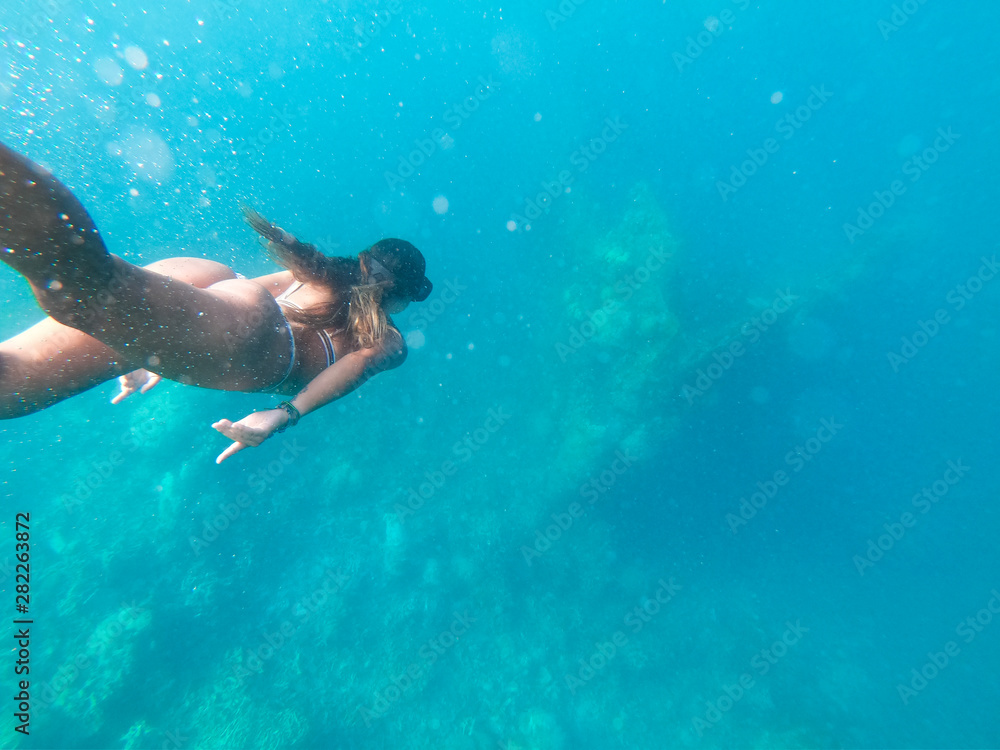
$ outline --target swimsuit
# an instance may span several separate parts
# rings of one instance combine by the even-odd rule
[[[289,364],[282,378],[275,384],[259,391],[265,393],[274,392],[288,380],[294,368],[296,361],[296,345],[293,331],[290,322],[281,314],[289,337],[290,347]]]
[[[288,331],[291,345],[290,363],[284,375],[278,383],[264,390],[264,392],[272,392],[285,383],[294,368],[296,357],[296,346],[291,324],[281,313]],[[336,359],[336,355],[332,338],[325,329],[316,329],[326,356],[326,367],[332,366]],[[298,284],[294,284],[281,293],[275,300],[280,307],[287,307],[297,310],[302,310],[301,306],[287,298],[306,284],[299,282]]]
[[[326,367],[330,366],[335,362],[336,358],[333,340],[329,333],[325,329],[317,328],[315,331],[321,342],[326,356]],[[300,306],[288,299],[289,296],[305,285],[304,282],[300,282],[296,285],[292,286],[287,289],[280,295],[276,299],[279,305],[283,305],[298,310],[302,309]]]

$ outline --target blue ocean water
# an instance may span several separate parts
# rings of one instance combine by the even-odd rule
[[[112,382],[36,415],[1,423],[0,587],[7,642],[14,643],[16,513],[31,516],[30,734],[19,733],[17,648],[0,665],[5,698],[0,746],[24,748],[803,748],[983,748],[1000,746],[1000,584],[994,426],[998,416],[997,256],[998,64],[992,5],[934,0],[778,7],[742,0],[615,4],[342,2],[8,0],[0,10],[0,140],[52,169],[85,202],[112,251],[137,264],[182,254],[217,259],[250,276],[276,271],[240,218],[244,203],[330,254],[352,255],[385,235],[409,238],[426,254],[434,293],[395,318],[409,345],[408,361],[286,433],[217,467],[212,460],[227,444],[209,425],[274,405],[275,398],[164,385],[112,407]],[[42,317],[22,278],[2,267],[0,333],[9,337]]]

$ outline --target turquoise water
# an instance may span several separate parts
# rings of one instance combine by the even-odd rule
[[[407,237],[426,254],[434,293],[395,318],[410,347],[408,362],[261,446],[216,467],[212,460],[227,444],[209,425],[274,405],[274,397],[204,391],[169,382],[113,408],[111,383],[36,415],[1,424],[0,584],[5,640],[14,643],[16,512],[31,513],[30,736],[18,733],[14,647],[3,661],[3,748],[124,748],[979,748],[1000,746],[1000,589],[995,426],[999,417],[996,255],[998,68],[993,5],[936,0],[796,6],[735,1],[617,4],[339,2],[7,0],[0,9],[0,140],[52,168],[85,202],[113,251],[138,264],[181,254],[216,258],[251,276],[275,271],[239,217],[243,202],[331,254],[352,255],[383,236]],[[10,336],[42,316],[22,279],[2,267],[0,334]]]

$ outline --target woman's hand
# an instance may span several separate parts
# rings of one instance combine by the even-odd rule
[[[252,413],[235,423],[224,419],[217,422],[211,426],[235,442],[216,458],[216,463],[220,464],[225,460],[236,453],[248,447],[256,447],[286,425],[289,419],[288,415],[283,409],[278,408]]]
[[[111,404],[117,404],[137,391],[143,394],[145,394],[162,380],[161,376],[144,369],[140,369],[119,377],[120,392],[111,399]]]

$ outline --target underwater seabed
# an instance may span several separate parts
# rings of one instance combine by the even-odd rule
[[[779,279],[762,289],[740,290],[714,330],[691,330],[676,299],[676,264],[689,250],[671,234],[669,218],[647,186],[639,184],[622,213],[602,226],[591,211],[573,208],[554,234],[573,261],[550,274],[549,320],[520,346],[525,370],[510,369],[509,400],[485,394],[481,410],[430,413],[422,430],[387,409],[360,429],[330,430],[307,420],[289,438],[309,447],[276,464],[275,451],[215,470],[215,443],[191,437],[191,423],[233,410],[231,396],[164,384],[136,408],[105,417],[106,404],[77,398],[40,418],[39,424],[87,423],[98,409],[107,432],[93,453],[65,462],[40,511],[47,547],[39,550],[36,592],[49,634],[35,650],[38,690],[30,742],[6,729],[0,744],[141,748],[303,747],[552,750],[580,747],[797,747],[833,745],[822,729],[769,725],[777,693],[792,694],[802,664],[747,692],[739,719],[719,721],[700,738],[691,719],[705,714],[705,699],[750,669],[747,642],[764,646],[782,635],[758,623],[761,605],[752,594],[717,582],[699,583],[695,568],[648,569],[632,557],[600,500],[607,483],[648,459],[694,412],[712,408],[712,393],[688,400],[681,390],[769,304],[777,286],[817,290],[812,280]],[[335,419],[354,425],[377,407],[377,395],[348,402]],[[855,257],[825,276],[829,291],[865,272]],[[478,430],[485,436],[467,456],[447,450]],[[803,312],[828,292],[823,289],[794,303]],[[414,502],[407,491],[441,477]],[[726,613],[714,614],[713,601],[726,600]]]

